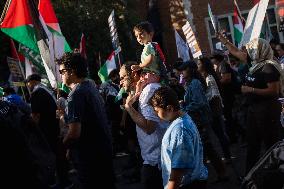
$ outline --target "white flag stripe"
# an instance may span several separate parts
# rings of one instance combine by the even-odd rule
[[[26,78],[31,75],[33,74],[32,69],[31,63],[28,58],[25,57],[25,74]]]
[[[190,60],[189,52],[189,48],[185,41],[183,40],[176,30],[175,29],[175,34],[176,44],[177,48],[178,56],[179,57],[183,59],[183,61],[187,61]]]
[[[252,8],[249,12],[246,23],[243,36],[242,37],[241,46],[243,46],[253,39],[257,38],[260,36],[261,30],[265,16],[267,7],[269,2],[269,0],[262,0]]]
[[[113,9],[108,19],[108,23],[109,22],[113,21],[114,17],[114,11]]]

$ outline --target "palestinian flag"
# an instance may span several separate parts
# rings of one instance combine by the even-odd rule
[[[10,5],[6,13],[6,15],[3,21],[0,26],[1,30],[6,34],[18,42],[26,46],[36,52],[39,53],[35,31],[33,25],[33,20],[29,10],[28,1],[26,0],[13,0]]]
[[[273,37],[270,27],[268,23],[268,18],[267,13],[266,13],[263,23],[260,35],[260,38],[267,39],[265,40],[270,41]],[[259,0],[252,0],[252,1],[254,5],[254,6],[258,4],[261,1]]]
[[[48,30],[51,32],[53,41],[54,43],[54,52],[55,58],[61,58],[62,56],[65,52],[71,52],[71,50],[61,31],[55,12],[50,1],[51,0],[40,0],[38,5],[38,9],[44,21],[47,26]]]
[[[9,36],[34,52],[40,55],[47,75],[50,83],[53,87],[57,88],[57,81],[61,79],[55,64],[54,59],[62,56],[64,52],[66,44],[64,38],[61,33],[59,26],[52,7],[50,3],[43,1],[43,3],[39,4],[45,17],[45,19],[42,17],[41,12],[36,9],[38,9],[33,0],[13,0],[10,5],[6,13],[5,17],[1,26],[1,30]],[[46,19],[49,23],[49,27],[45,22]],[[51,31],[52,25],[54,30]]]
[[[98,76],[99,76],[102,82],[105,82],[109,80],[108,76],[111,71],[117,68],[115,60],[115,52],[113,51],[110,55],[105,63],[100,69],[98,72]]]
[[[71,91],[71,89],[63,83],[61,82],[59,83],[58,84],[58,89],[63,91],[67,93],[68,95]]]
[[[240,44],[240,42],[241,42],[244,31],[244,25],[243,20],[241,15],[237,4],[235,0],[234,2],[234,9],[233,18],[234,34],[234,39],[236,43],[236,44]]]

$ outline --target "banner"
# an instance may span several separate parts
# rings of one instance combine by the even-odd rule
[[[113,9],[108,19],[109,29],[110,27],[110,33],[112,41],[112,44],[115,51],[119,46],[119,42],[117,29],[116,25],[115,20],[114,10]]]
[[[279,32],[283,32],[284,30],[284,0],[275,0],[276,13],[277,23],[278,30]]]
[[[241,45],[239,46],[243,46],[253,39],[255,38],[259,38],[261,31],[263,23],[265,17],[266,11],[269,1],[270,0],[262,0],[257,4],[249,11],[249,15],[248,15],[245,27],[244,32],[241,43],[240,43]]]
[[[41,57],[38,53],[35,52],[31,49],[22,45],[23,44],[19,44],[19,52],[25,56],[26,58],[30,60],[33,65],[34,65],[36,70],[34,71],[40,75],[46,75],[46,72],[44,67],[43,64]]]
[[[24,82],[25,78],[22,71],[20,66],[22,65],[19,65],[19,60],[14,59],[9,57],[7,57],[7,62],[11,75],[11,81],[13,82],[14,86],[20,87],[21,86],[25,86]]]
[[[197,58],[202,55],[202,53],[195,36],[193,31],[191,27],[189,22],[187,21],[185,25],[182,28],[183,32],[186,37],[187,42],[193,56],[193,58]]]

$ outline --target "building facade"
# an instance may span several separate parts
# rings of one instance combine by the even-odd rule
[[[146,0],[144,1],[140,1],[139,10],[143,18],[147,19],[147,7],[149,7],[149,3],[156,3],[158,8],[162,29],[163,48],[168,62],[173,63],[177,59],[177,55],[174,34],[174,30],[177,30],[179,34],[183,37],[182,27],[187,20],[190,22],[202,51],[205,54],[211,54],[216,47],[218,40],[215,35],[208,13],[208,4],[209,2],[214,15],[217,16],[221,28],[226,30],[229,39],[234,43],[233,22],[233,6],[234,8],[233,0],[220,0],[216,1],[210,0]],[[277,27],[275,13],[275,0],[270,0],[267,12],[267,21],[274,39],[280,42],[284,41],[283,34],[277,31]],[[250,9],[253,7],[253,0],[237,0],[239,7],[244,18],[246,18]],[[143,6],[145,10],[140,11]]]

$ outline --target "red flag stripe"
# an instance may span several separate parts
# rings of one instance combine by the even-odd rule
[[[254,5],[255,5],[261,1],[259,0],[253,0]]]
[[[30,24],[32,24],[32,17],[31,17],[27,2],[27,0],[12,0],[11,3],[6,15],[4,19],[2,25],[1,23],[1,28],[12,28]]]
[[[41,14],[44,19],[45,22],[48,23],[58,23],[58,20],[55,13],[52,5],[50,1],[51,0],[40,0],[39,3],[38,8]]]
[[[86,59],[87,58],[86,53],[86,41],[85,36],[86,35],[82,34],[80,44],[80,53],[82,56],[83,57]]]

